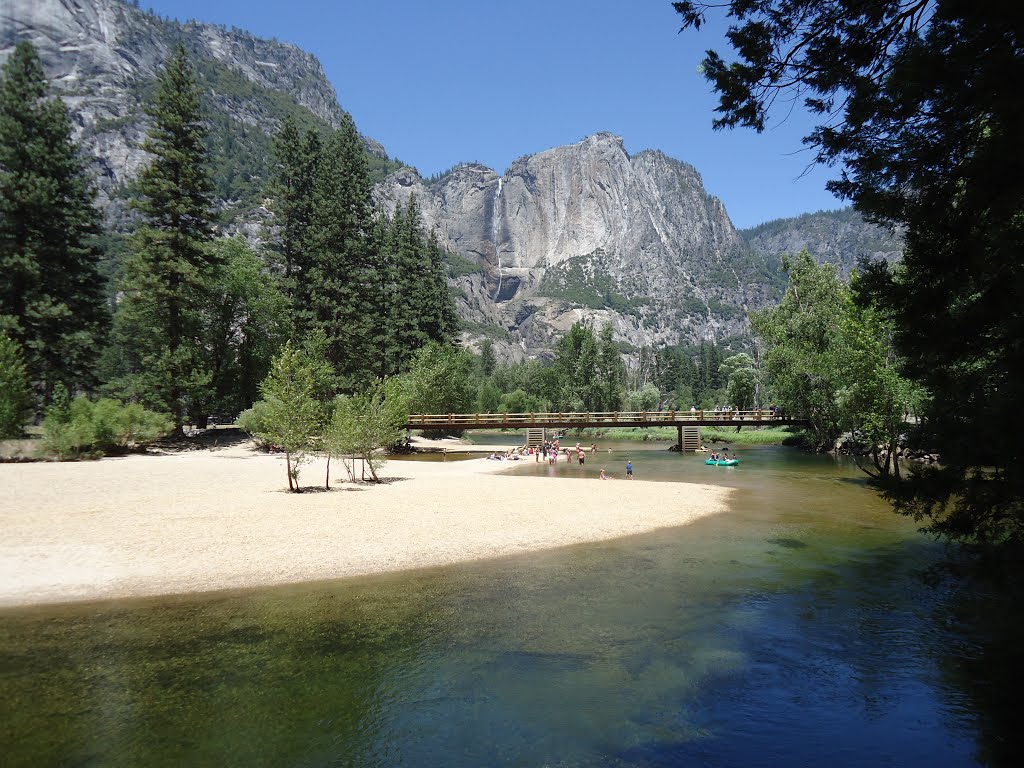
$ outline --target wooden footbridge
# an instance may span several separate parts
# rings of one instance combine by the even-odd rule
[[[545,429],[601,428],[616,427],[677,427],[679,450],[690,449],[691,440],[684,441],[684,430],[692,437],[695,432],[697,444],[693,448],[699,447],[699,427],[724,427],[806,425],[807,420],[788,417],[769,409],[740,411],[678,411],[535,413],[416,414],[408,416],[407,429],[448,430],[512,429],[540,430]]]

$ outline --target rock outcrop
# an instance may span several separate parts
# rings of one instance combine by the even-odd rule
[[[751,249],[772,265],[777,264],[783,254],[794,255],[805,249],[819,262],[835,264],[842,277],[847,278],[860,259],[895,261],[901,258],[903,245],[900,237],[887,229],[868,223],[852,207],[840,210],[810,213],[795,217],[770,221],[741,232]]]
[[[222,130],[258,129],[265,150],[267,136],[276,130],[283,112],[291,108],[305,109],[314,120],[337,126],[342,116],[335,91],[326,78],[318,59],[294,46],[256,37],[236,28],[163,19],[119,0],[5,0],[0,5],[0,63],[4,62],[18,40],[30,40],[39,52],[47,77],[69,108],[77,138],[92,156],[102,204],[109,208],[114,191],[124,181],[133,178],[147,158],[139,147],[149,122],[142,106],[156,75],[179,40],[184,43],[200,73],[206,103],[219,113],[211,122]],[[369,149],[383,156],[381,145],[368,141]]]
[[[436,228],[447,245],[478,266],[480,273],[459,278],[465,315],[479,322],[499,325],[529,349],[543,349],[575,321],[611,322],[620,340],[635,347],[745,334],[747,306],[760,306],[777,293],[778,275],[769,275],[732,225],[721,201],[707,193],[695,168],[654,150],[629,155],[619,137],[602,132],[573,145],[548,150],[516,160],[503,176],[481,165],[463,165],[428,184],[410,169],[402,169],[377,187],[378,203],[391,210],[415,193],[427,224]]]

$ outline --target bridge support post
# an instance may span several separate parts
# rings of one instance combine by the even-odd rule
[[[677,425],[677,451],[681,453],[683,452],[683,429],[682,425]]]

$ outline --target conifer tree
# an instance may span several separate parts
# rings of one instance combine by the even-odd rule
[[[449,342],[458,331],[458,320],[445,277],[444,250],[434,232],[425,236],[422,219],[416,198],[412,194],[404,207],[399,206],[394,219],[392,243],[397,274],[397,295],[391,324],[401,366],[405,365],[419,348],[431,341]]]
[[[294,118],[287,116],[273,142],[274,168],[268,191],[272,198],[273,221],[267,237],[271,259],[276,264],[282,275],[287,295],[301,307],[309,300],[305,284],[311,262],[311,231],[314,203],[314,187],[322,150],[319,134],[311,129],[302,137]]]
[[[457,335],[460,325],[455,305],[448,287],[445,262],[446,251],[439,241],[436,231],[432,230],[427,238],[427,280],[430,286],[429,295],[431,303],[430,310],[427,314],[428,322],[426,331],[429,338],[439,341],[449,341]]]
[[[93,236],[98,232],[98,217],[82,160],[71,137],[71,127],[65,106],[59,99],[46,99],[47,85],[38,56],[30,42],[19,42],[0,72],[0,292],[0,332],[5,332],[22,346],[30,378],[40,386],[45,402],[58,382],[75,389],[92,383],[92,368],[109,320],[103,301],[102,284],[97,268],[99,255]]]
[[[27,372],[20,345],[5,334],[0,333],[0,439],[21,436],[31,412],[32,396]]]
[[[130,369],[118,384],[123,394],[170,413],[177,429],[182,427],[189,402],[204,399],[211,382],[210,362],[203,348],[203,314],[210,299],[209,286],[219,262],[218,251],[209,247],[211,235],[211,187],[204,144],[205,134],[196,79],[181,43],[158,79],[155,101],[148,110],[154,122],[142,147],[154,157],[138,178],[136,207],[146,219],[136,234],[121,287],[124,297],[118,311],[116,331]]]
[[[618,346],[614,340],[612,327],[610,323],[604,323],[597,341],[598,350],[596,365],[596,382],[599,392],[598,398],[594,405],[596,409],[607,411],[618,411],[621,404],[621,394],[625,386],[626,370]]]
[[[326,143],[315,186],[313,218],[313,262],[304,281],[308,296],[296,310],[301,324],[310,330],[322,330],[327,339],[327,358],[336,371],[340,387],[351,391],[363,388],[375,372],[373,339],[381,321],[377,293],[380,277],[377,255],[371,246],[373,226],[369,179],[362,142],[350,116],[346,115],[341,127]]]
[[[381,378],[394,375],[402,371],[402,363],[406,356],[397,341],[396,324],[406,311],[400,303],[400,274],[397,261],[396,229],[394,219],[385,212],[379,212],[375,218],[371,246],[377,255],[378,275],[375,298],[380,316],[379,329],[375,339],[378,361],[376,375]]]
[[[393,319],[391,323],[395,345],[398,351],[400,367],[404,367],[418,349],[425,345],[429,338],[423,327],[424,313],[430,300],[425,263],[421,220],[418,206],[414,194],[404,207],[398,206],[393,223],[394,257],[398,276],[396,305],[392,308]]]

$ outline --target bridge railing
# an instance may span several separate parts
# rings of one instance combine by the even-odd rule
[[[671,425],[693,421],[752,422],[777,422],[786,420],[781,415],[768,409],[738,411],[648,411],[525,413],[485,413],[413,414],[408,417],[408,426],[416,428],[447,427],[457,428],[461,425],[482,425],[535,427],[552,426],[606,424],[610,425],[643,423],[652,425],[665,424]]]

